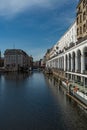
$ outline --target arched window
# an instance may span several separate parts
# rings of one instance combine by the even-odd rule
[[[85,47],[84,50],[84,68],[87,72],[87,47]]]
[[[77,72],[81,72],[81,51],[79,49],[77,52]]]
[[[73,52],[72,55],[72,59],[73,63],[72,61],[72,67],[73,67],[72,71],[75,72],[75,52]]]

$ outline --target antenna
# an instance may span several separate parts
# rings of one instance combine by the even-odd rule
[[[13,49],[15,49],[15,44],[13,44]]]

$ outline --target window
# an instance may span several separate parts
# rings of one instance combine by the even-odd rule
[[[79,27],[77,30],[77,35],[79,35]]]
[[[83,20],[87,19],[86,18],[86,12],[84,12],[83,15]]]
[[[82,15],[80,15],[80,23],[82,23]]]
[[[86,0],[83,0],[83,8],[84,8],[86,4]]]
[[[81,9],[80,6],[78,11],[80,12]]]
[[[79,22],[78,20],[79,20],[77,16],[77,25]]]
[[[80,34],[82,34],[82,27],[80,27]]]
[[[86,32],[86,24],[84,24],[83,27],[83,32]]]

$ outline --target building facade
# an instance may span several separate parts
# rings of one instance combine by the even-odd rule
[[[50,48],[50,53],[48,53],[49,55],[48,60],[46,60],[46,66],[47,70],[51,70],[55,78],[57,78],[58,83],[62,83],[58,85],[60,85],[62,84],[69,94],[71,94],[82,102],[87,105],[87,0],[80,0],[77,7],[77,14],[76,23],[75,21],[72,25],[54,46],[51,50]],[[47,53],[46,54],[47,56]]]
[[[4,58],[1,57],[0,60],[0,67],[4,67]]]
[[[77,23],[77,39],[80,40],[81,39],[82,40],[83,38],[83,41],[86,37],[87,39],[87,0],[80,0],[77,7],[77,19],[76,17]]]
[[[21,69],[22,68],[26,69],[31,66],[31,57],[29,57],[27,53],[20,49],[7,49],[4,54],[4,64],[5,70],[10,71],[17,71]]]
[[[30,69],[30,71],[33,67],[33,57],[31,56],[29,56],[29,60],[28,65]]]
[[[76,80],[76,82],[80,82],[86,86],[87,86],[87,39],[86,39],[83,41],[79,41],[77,37],[77,26],[75,21],[74,23],[68,30],[54,46],[55,49],[54,50],[52,53],[54,52],[53,57],[48,60],[47,59],[46,66],[46,67],[56,70],[59,74],[60,75],[61,75],[66,79],[74,81]],[[56,56],[55,54],[56,52]],[[51,55],[51,52],[50,53]]]
[[[76,46],[77,38],[76,27],[76,23],[75,21],[67,31],[60,39],[54,46],[50,51],[49,56],[50,61],[58,57],[59,56],[60,57],[58,61],[59,63],[60,61],[61,63],[59,66],[61,67],[62,70],[62,68],[64,65],[63,66],[64,63],[62,63],[63,61],[64,62],[64,57],[63,58],[64,53],[70,49],[71,48],[75,46]],[[53,61],[50,65],[50,68],[52,66],[53,67],[54,66]],[[58,64],[55,64],[55,66],[56,68]],[[62,56],[63,57],[60,56],[61,54]]]
[[[4,65],[4,58],[1,57],[1,50],[0,53],[0,67],[3,67]]]

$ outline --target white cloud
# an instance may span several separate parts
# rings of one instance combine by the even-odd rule
[[[57,3],[59,6],[68,0],[60,0],[62,1],[58,0],[0,0],[0,16],[12,16],[17,14],[18,13],[22,12],[27,9],[31,8],[33,6],[50,7],[51,7],[55,4]]]

